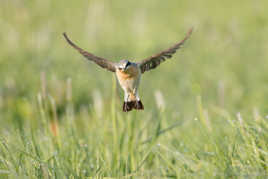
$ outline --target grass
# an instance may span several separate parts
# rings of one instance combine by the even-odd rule
[[[188,1],[142,1],[138,3],[133,1],[106,1],[96,0],[73,2],[59,1],[14,1],[2,0],[0,8],[0,133],[0,178],[101,178],[105,177],[124,178],[268,178],[268,124],[267,115],[268,111],[267,38],[267,1],[230,1],[218,2],[210,0],[200,2]],[[121,112],[123,96],[114,76],[87,61],[67,45],[62,36],[62,32],[67,32],[70,37],[82,47],[98,55],[116,61],[123,58],[137,61],[155,53],[183,38],[188,29],[193,26],[195,31],[183,49],[157,69],[143,75],[140,88],[140,95],[146,111],[126,113]]]

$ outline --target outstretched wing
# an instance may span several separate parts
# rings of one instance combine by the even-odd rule
[[[112,72],[115,72],[116,71],[115,64],[112,62],[106,59],[99,57],[96,56],[91,53],[88,52],[82,49],[75,44],[70,40],[66,34],[67,33],[63,33],[63,35],[68,43],[74,48],[81,54],[89,60],[93,61],[94,62],[99,65],[99,66],[108,70]]]
[[[191,28],[188,32],[186,36],[183,40],[176,44],[172,46],[172,47],[157,54],[145,59],[138,63],[140,67],[142,73],[145,73],[143,72],[148,71],[157,67],[160,63],[164,61],[168,58],[171,58],[174,53],[179,49],[190,36],[192,32],[193,29]]]

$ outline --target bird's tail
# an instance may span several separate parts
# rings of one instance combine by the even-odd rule
[[[132,101],[124,102],[123,105],[123,110],[124,112],[128,112],[132,110],[133,109],[140,110],[144,110],[144,107],[141,101],[139,100],[134,100],[136,101]]]
[[[140,100],[136,100],[138,101],[135,101],[134,109],[139,110],[144,110],[144,107],[141,101]]]

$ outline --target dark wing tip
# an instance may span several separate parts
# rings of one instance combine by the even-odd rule
[[[80,50],[80,48],[78,47],[70,40],[65,32],[63,32],[63,35],[65,39],[69,44],[75,48]]]
[[[194,27],[191,27],[189,31],[187,32],[187,36],[190,36],[192,34]]]
[[[192,33],[194,28],[192,26],[187,33],[185,37],[182,41],[183,42],[190,37]]]
[[[66,32],[63,32],[62,34],[67,41],[68,38]]]
[[[67,41],[69,41],[69,39],[66,33],[67,32],[63,32],[62,34]]]
[[[63,32],[62,34],[65,38],[67,36],[66,33],[67,32]]]

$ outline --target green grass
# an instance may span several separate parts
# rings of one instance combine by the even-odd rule
[[[220,2],[209,0],[197,2],[192,0],[186,1],[162,1],[158,0],[138,1],[107,1],[97,0],[68,2],[61,0],[32,1],[2,0],[0,6],[0,178],[100,178],[104,177],[127,178],[267,178],[268,174],[268,60],[267,44],[268,24],[267,2],[263,0],[257,1],[228,0]],[[122,113],[123,94],[114,77],[108,72],[85,60],[64,41],[61,33],[66,32],[77,44],[95,54],[116,61],[125,58],[137,61],[155,53],[182,39],[190,27],[195,27],[192,36],[183,48],[170,60],[161,65],[158,69],[144,74],[139,92],[146,110],[140,112]]]

